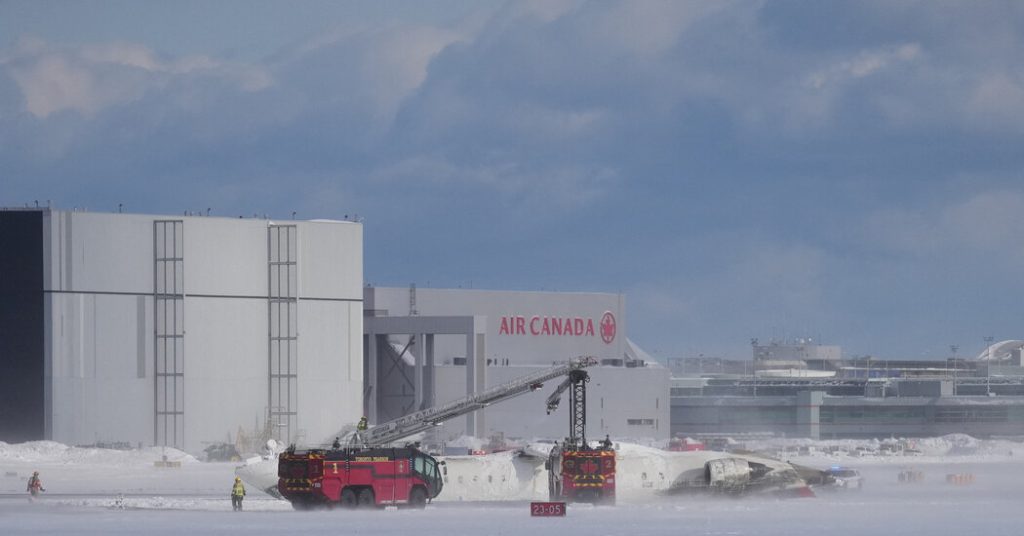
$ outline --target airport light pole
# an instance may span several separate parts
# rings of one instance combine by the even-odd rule
[[[986,343],[986,395],[991,397],[991,388],[990,384],[991,372],[991,347],[994,340],[994,336],[985,336],[984,339]]]
[[[956,396],[957,394],[957,359],[956,354],[960,346],[954,344],[949,346],[952,354],[953,368],[954,383],[953,390],[953,395]]]

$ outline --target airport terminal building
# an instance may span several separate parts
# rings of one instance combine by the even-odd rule
[[[677,437],[716,435],[736,436],[763,434],[820,439],[853,438],[922,437],[961,433],[978,437],[1024,436],[1024,368],[1020,359],[1024,341],[1014,340],[993,344],[974,359],[952,358],[944,361],[884,360],[865,357],[842,359],[837,347],[825,347],[803,341],[786,344],[755,345],[753,360],[695,359],[670,361],[673,376],[671,390],[672,434]]]

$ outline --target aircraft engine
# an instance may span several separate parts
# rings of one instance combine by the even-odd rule
[[[732,490],[740,490],[750,483],[752,478],[752,469],[749,463],[745,460],[737,458],[722,458],[705,462],[705,479],[709,487],[725,491]]]

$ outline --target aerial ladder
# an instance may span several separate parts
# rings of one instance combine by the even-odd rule
[[[597,447],[591,447],[586,438],[586,385],[590,380],[587,370],[577,369],[570,372],[567,377],[546,400],[548,414],[557,409],[563,394],[570,389],[570,434],[563,442],[554,446],[545,464],[549,475],[549,501],[584,502],[606,504],[615,504],[615,453],[607,436]]]
[[[386,445],[438,426],[449,420],[489,406],[541,388],[544,382],[566,375],[571,376],[582,372],[586,375],[584,369],[598,363],[594,357],[579,357],[553,367],[536,372],[449,403],[419,411],[360,431],[346,430],[338,435],[344,438],[343,444],[350,448],[365,448]]]
[[[412,445],[396,447],[391,444],[437,426],[448,420],[540,388],[545,381],[565,375],[572,375],[597,362],[593,357],[581,357],[443,405],[421,411],[378,425],[341,433],[331,449],[311,449],[299,450],[293,445],[278,456],[276,493],[292,503],[298,509],[339,506],[346,508],[378,508],[390,505],[421,508],[441,492],[443,485],[441,462]]]

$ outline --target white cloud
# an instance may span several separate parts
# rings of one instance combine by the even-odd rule
[[[836,62],[826,68],[817,70],[805,77],[805,85],[816,90],[820,90],[830,86],[841,85],[851,80],[863,78],[888,68],[895,68],[902,63],[914,61],[921,57],[922,49],[921,45],[917,43],[908,43],[895,46],[889,46],[860,51],[857,55]]]
[[[452,44],[463,42],[472,37],[472,30],[449,29],[423,25],[391,24],[383,27],[369,28],[354,26],[338,27],[314,37],[283,53],[273,67],[278,76],[293,89],[318,99],[356,110],[372,119],[372,124],[362,126],[372,130],[368,134],[379,136],[386,132],[405,99],[414,94],[427,78],[429,65],[439,53]]]
[[[233,80],[242,91],[259,91],[271,85],[272,80],[266,71],[257,67],[225,64],[203,55],[187,56],[173,60],[163,60],[146,46],[129,43],[117,43],[88,45],[72,49],[54,46],[36,39],[22,39],[14,49],[3,54],[0,64],[7,67],[22,92],[29,112],[40,119],[68,109],[88,116],[93,116],[107,108],[136,101],[149,91],[162,88],[175,79],[196,75]]]
[[[25,67],[12,69],[12,74],[21,89],[29,112],[42,119],[53,113],[67,109],[74,109],[86,114],[91,115],[118,97],[97,87],[96,76],[89,70],[73,64],[60,56],[45,55]]]

